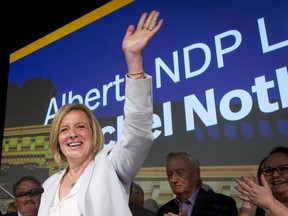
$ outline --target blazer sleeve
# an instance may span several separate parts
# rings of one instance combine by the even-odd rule
[[[118,176],[123,183],[129,183],[132,181],[143,164],[148,154],[153,142],[152,130],[153,106],[152,83],[152,77],[146,74],[146,79],[136,80],[131,79],[126,76],[125,96],[124,113],[124,125],[122,133],[118,141],[109,153],[109,157],[115,169]]]

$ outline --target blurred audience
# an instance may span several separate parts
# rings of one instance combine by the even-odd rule
[[[148,209],[145,209],[144,206],[144,192],[140,185],[139,185],[134,182],[132,182],[130,190],[129,205],[129,207],[131,211],[133,216],[156,216],[156,213]]]
[[[151,198],[149,198],[144,201],[144,205],[143,205],[145,209],[148,209],[154,212],[155,213],[157,213],[159,206],[157,202],[155,202],[157,201]]]
[[[11,202],[8,204],[6,213],[9,214],[17,212],[17,209],[15,201]]]

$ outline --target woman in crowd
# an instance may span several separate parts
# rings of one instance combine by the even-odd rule
[[[239,213],[239,216],[262,216],[260,215],[279,216],[288,215],[288,147],[275,147],[270,153],[263,163],[263,167],[261,170],[261,177],[260,175],[261,185],[258,179],[246,176],[236,179],[238,186],[234,187],[241,193],[237,196],[244,201]]]

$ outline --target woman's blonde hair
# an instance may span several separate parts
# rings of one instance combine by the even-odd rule
[[[66,104],[61,107],[56,114],[51,124],[50,133],[50,143],[51,149],[55,159],[56,163],[60,164],[67,161],[66,157],[62,152],[60,148],[59,139],[59,130],[60,124],[64,116],[70,112],[70,111],[77,110],[82,111],[87,115],[89,123],[92,133],[92,142],[93,140],[92,153],[93,157],[95,157],[98,152],[103,148],[104,142],[104,137],[102,131],[102,129],[97,119],[91,110],[83,104]]]

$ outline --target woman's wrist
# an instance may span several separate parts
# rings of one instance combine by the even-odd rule
[[[128,72],[127,75],[129,78],[137,80],[140,79],[144,79],[145,78],[145,74],[144,71],[139,71],[141,72]]]

